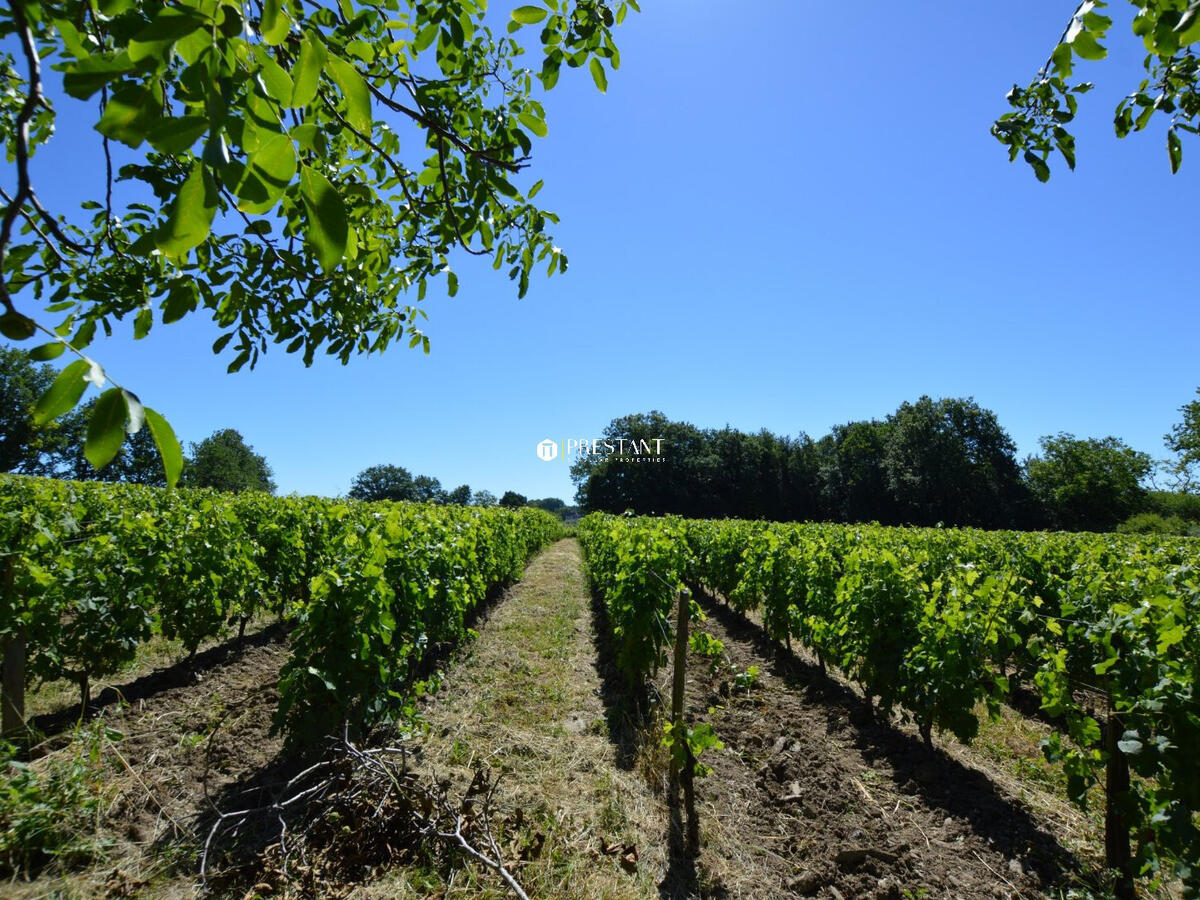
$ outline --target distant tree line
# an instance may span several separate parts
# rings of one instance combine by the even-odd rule
[[[136,483],[157,486],[165,485],[164,470],[148,428],[128,437],[117,456],[105,467],[95,470],[83,455],[88,425],[95,401],[85,403],[45,428],[34,427],[31,411],[39,396],[50,386],[56,374],[50,365],[32,363],[24,351],[0,346],[0,472],[70,479]],[[252,490],[274,493],[275,487],[272,472],[264,457],[253,450],[235,429],[222,429],[198,443],[191,443],[180,484],[184,486],[206,487],[233,492]]]
[[[764,430],[752,434],[729,428],[704,428],[671,420],[658,411],[615,418],[604,430],[605,439],[663,440],[662,459],[651,463],[626,462],[611,454],[583,455],[571,466],[577,501],[585,510],[794,521],[822,521],[1028,529],[1053,528],[1080,530],[1200,531],[1200,496],[1189,490],[1200,459],[1200,400],[1183,407],[1184,422],[1166,437],[1176,459],[1159,463],[1115,437],[1079,438],[1065,433],[1041,438],[1039,454],[1018,462],[1015,445],[994,414],[971,399],[922,397],[881,420],[855,421],[836,426],[822,438],[780,436]],[[1148,491],[1146,483],[1156,469],[1171,476],[1174,491]]]
[[[494,506],[513,508],[532,506],[544,509],[566,518],[576,510],[557,497],[531,500],[513,490],[506,491],[498,498],[488,490],[472,491],[469,485],[463,484],[451,490],[444,490],[436,477],[424,475],[413,476],[407,468],[392,464],[381,464],[366,468],[355,476],[348,493],[351,498],[366,501],[405,501],[455,505]]]

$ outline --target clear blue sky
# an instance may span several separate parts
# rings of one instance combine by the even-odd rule
[[[1169,175],[1162,127],[1118,142],[1110,124],[1115,102],[1137,84],[1140,58],[1128,32],[1129,5],[1114,4],[1113,58],[1078,70],[1097,82],[1076,125],[1079,163],[1074,175],[1058,164],[1050,184],[1040,185],[1024,165],[1012,165],[988,130],[1013,82],[1026,83],[1048,54],[1076,3],[1040,0],[999,4],[846,5],[789,0],[748,4],[646,0],[617,33],[624,63],[601,96],[585,72],[568,72],[546,99],[550,136],[535,146],[534,174],[547,182],[538,200],[564,217],[555,237],[572,261],[568,275],[536,281],[523,301],[502,274],[462,261],[460,294],[427,298],[432,354],[398,348],[342,366],[320,358],[311,369],[275,349],[256,370],[226,376],[227,356],[212,356],[213,327],[197,320],[155,329],[147,340],[98,342],[91,351],[114,375],[168,417],[185,443],[224,427],[236,427],[273,466],[280,491],[339,495],[368,464],[395,463],[453,485],[572,498],[565,462],[542,463],[533,449],[542,438],[593,437],[615,416],[654,409],[695,424],[821,436],[835,423],[884,415],[917,396],[971,396],[996,413],[1025,456],[1047,432],[1116,436],[1161,457],[1163,435],[1200,383],[1195,347],[1200,311],[1185,264],[1198,240],[1192,206],[1200,173],[1200,142],[1185,138],[1183,171]],[[90,106],[67,108],[54,148],[41,162],[43,200],[66,210],[91,190],[87,165],[73,158],[69,134],[95,118]]]

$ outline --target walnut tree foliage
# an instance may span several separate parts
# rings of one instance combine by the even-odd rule
[[[1076,9],[1049,58],[1026,88],[1015,85],[1006,97],[1013,110],[1000,116],[992,126],[992,134],[1008,147],[1010,161],[1021,156],[1041,182],[1050,179],[1049,157],[1057,150],[1071,170],[1076,166],[1075,139],[1068,127],[1078,111],[1079,96],[1092,89],[1093,83],[1073,80],[1077,61],[1098,61],[1108,56],[1104,43],[1114,22],[1100,11],[1108,5],[1100,0],[1084,0]],[[1194,51],[1200,36],[1200,0],[1130,0],[1138,10],[1131,24],[1134,37],[1143,45],[1145,78],[1116,105],[1113,127],[1118,138],[1147,128],[1157,113],[1166,121],[1166,145],[1171,172],[1177,172],[1182,162],[1181,133],[1200,134],[1200,59]]]
[[[84,448],[92,465],[102,466],[119,450],[125,433],[149,426],[173,484],[182,466],[182,452],[168,424],[84,354],[97,332],[131,325],[134,338],[192,314],[208,315],[223,331],[212,349],[230,353],[229,371],[254,365],[272,343],[311,362],[319,350],[343,361],[402,341],[429,352],[418,303],[432,280],[443,278],[451,296],[459,287],[450,262],[455,251],[487,257],[525,293],[534,272],[564,273],[568,263],[547,229],[559,220],[535,202],[541,181],[524,188],[520,175],[548,124],[537,90],[553,88],[563,67],[586,67],[600,91],[621,59],[610,32],[637,0],[548,0],[489,15],[483,0],[9,0],[0,10],[0,123],[13,187],[0,195],[0,331],[11,340],[49,339],[31,352],[36,360],[76,355],[34,411],[39,424],[58,417],[77,405],[88,383],[101,389]],[[51,209],[42,202],[29,158],[50,141],[58,115],[88,116],[94,124],[100,178],[80,209]],[[515,36],[526,25],[537,35],[532,62]]]

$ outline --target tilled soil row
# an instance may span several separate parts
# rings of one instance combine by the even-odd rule
[[[731,896],[764,898],[790,894],[831,898],[960,898],[1037,897],[1069,877],[1070,857],[1017,800],[1004,796],[986,777],[894,725],[877,720],[858,694],[779,647],[756,625],[720,602],[701,598],[709,619],[699,627],[724,643],[727,660],[738,673],[757,665],[760,675],[749,689],[739,687],[727,668],[710,675],[706,660],[691,658],[689,714],[710,721],[726,748],[706,753],[702,761],[714,770],[697,784],[708,840],[702,862]]]

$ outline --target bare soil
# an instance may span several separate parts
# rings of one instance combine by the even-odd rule
[[[99,839],[110,844],[100,863],[86,872],[47,872],[33,882],[6,885],[12,897],[193,896],[201,830],[215,808],[238,792],[239,787],[260,780],[280,763],[281,740],[269,732],[278,697],[275,687],[279,670],[287,655],[283,631],[270,627],[256,635],[216,646],[194,658],[112,687],[92,705],[88,734],[97,753],[103,770],[102,805],[96,826]],[[78,716],[78,707],[34,721],[39,730],[51,734],[46,746],[62,745],[71,732],[51,733],[51,727]],[[78,752],[77,746],[56,746],[55,753]]]
[[[756,665],[761,671],[752,688],[738,688],[728,667],[710,675],[706,661],[693,656],[690,663],[689,714],[711,721],[725,749],[706,753],[702,761],[714,769],[697,787],[705,844],[698,866],[707,873],[708,895],[751,898],[793,895],[833,898],[991,898],[1052,896],[1075,877],[1073,860],[1031,809],[1004,792],[981,772],[872,713],[860,695],[772,642],[760,627],[720,602],[701,598],[709,619],[699,627],[724,643],[728,663],[741,673]]]

